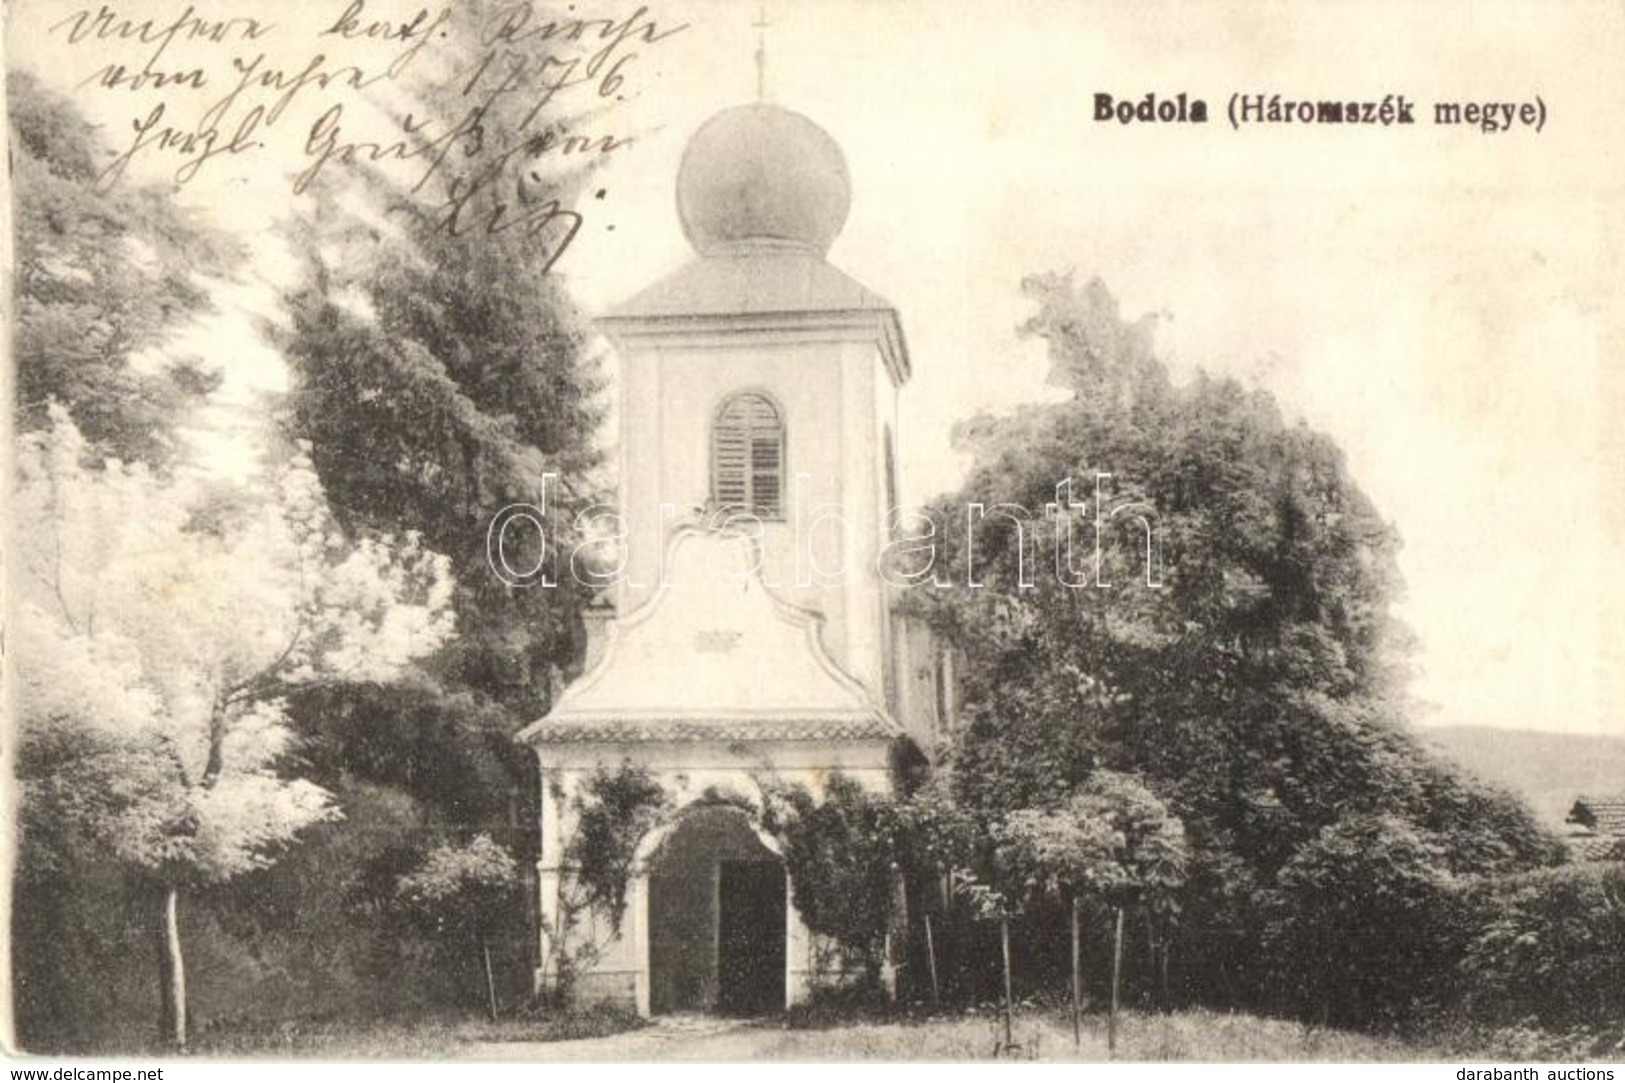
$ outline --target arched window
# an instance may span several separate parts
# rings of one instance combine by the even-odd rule
[[[729,397],[717,411],[712,430],[712,497],[717,506],[746,510],[764,518],[783,518],[784,426],[778,407],[764,394],[753,392],[742,392]]]

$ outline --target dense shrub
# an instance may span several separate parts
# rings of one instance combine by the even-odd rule
[[[1625,1019],[1625,864],[1598,862],[1566,865],[1511,877],[1490,885],[1480,896],[1484,921],[1468,946],[1462,969],[1467,979],[1463,1005],[1474,1018],[1507,1023],[1531,1021],[1556,1029],[1613,1024]]]
[[[484,977],[417,926],[395,917],[395,886],[401,874],[419,865],[440,834],[419,804],[393,788],[356,784],[337,791],[346,821],[318,827],[278,865],[197,894],[180,909],[193,1021],[199,1042],[208,1047],[225,1031],[370,1018],[425,1015],[458,1009],[484,993]],[[19,876],[13,907],[15,1017],[21,1044],[36,1052],[106,1052],[142,1048],[156,1039],[157,995],[146,966],[156,950],[150,903],[141,884],[109,866],[77,862],[57,874]],[[503,1005],[514,1004],[531,991],[531,973],[522,907],[514,906],[492,946],[495,983]]]
[[[1415,1024],[1419,1016],[1442,1005],[1451,985],[1450,976],[1464,948],[1470,922],[1459,885],[1441,869],[1439,846],[1415,826],[1392,816],[1355,817],[1324,829],[1279,871],[1274,890],[1267,896],[1266,954],[1281,978],[1279,1007],[1318,1023],[1391,1026]]]

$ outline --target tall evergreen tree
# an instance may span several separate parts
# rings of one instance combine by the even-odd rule
[[[286,300],[287,323],[280,342],[294,372],[287,420],[292,435],[310,442],[313,462],[341,522],[351,529],[413,530],[453,562],[459,634],[406,685],[325,690],[294,704],[295,715],[322,738],[322,773],[390,784],[412,794],[437,832],[459,837],[487,831],[519,856],[521,870],[533,868],[537,795],[533,759],[511,736],[548,709],[554,689],[582,652],[579,612],[589,593],[569,573],[576,512],[596,501],[600,380],[589,329],[556,269],[574,234],[585,170],[557,169],[544,151],[567,124],[565,97],[540,107],[536,80],[549,39],[483,44],[476,30],[497,6],[479,3],[457,6],[432,65],[411,68],[400,109],[428,153],[410,164],[330,166],[307,192],[316,209],[288,228],[303,271]],[[551,585],[512,587],[488,563],[488,535],[494,516],[514,503],[545,510],[546,542],[524,522],[504,535],[504,552],[512,569],[542,568]],[[496,93],[507,72],[529,71],[516,89]],[[455,130],[464,134],[436,151],[429,142]]]
[[[7,75],[8,114],[11,123],[16,305],[12,344],[16,375],[16,420],[20,431],[48,428],[52,402],[65,406],[94,451],[133,461],[166,464],[176,455],[175,424],[182,410],[218,386],[219,373],[199,358],[137,360],[211,305],[203,277],[226,272],[239,247],[180,208],[163,187],[126,185],[98,192],[94,181],[105,147],[72,101],[48,89],[26,72]]]

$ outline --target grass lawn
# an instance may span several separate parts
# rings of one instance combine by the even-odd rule
[[[918,1060],[975,1060],[1006,1054],[1016,1059],[1101,1061],[1108,1059],[1107,1024],[1104,1015],[1085,1015],[1079,1045],[1074,1044],[1069,1014],[1036,1010],[1016,1016],[1012,1036],[1016,1047],[1007,1054],[1001,1050],[1004,1037],[1002,1017],[988,1014],[900,1023],[863,1023],[830,1029],[781,1031],[776,1041],[757,1050],[757,1054],[791,1060],[891,1059]],[[1440,1052],[1399,1041],[1324,1029],[1309,1030],[1297,1023],[1246,1015],[1193,1010],[1164,1015],[1124,1012],[1119,1017],[1116,1059],[1124,1061],[1189,1061],[1342,1062],[1437,1060]]]
[[[546,1061],[555,1051],[590,1060],[743,1060],[830,1061],[887,1060],[964,1061],[1006,1056],[1028,1060],[1105,1060],[1108,1056],[1104,1015],[1085,1016],[1081,1045],[1074,1048],[1069,1017],[1063,1012],[1031,1009],[1016,1016],[1013,1050],[1004,1052],[1002,1016],[985,1012],[902,1020],[863,1020],[791,1027],[776,1019],[694,1028],[664,1022],[649,1028],[620,1012],[590,1012],[561,1019],[510,1019],[494,1024],[484,1020],[448,1018],[366,1024],[324,1021],[200,1034],[193,1051],[203,1057],[413,1060],[469,1058]],[[1289,1021],[1195,1010],[1165,1015],[1123,1013],[1119,1021],[1117,1060],[1130,1061],[1372,1062],[1450,1059],[1446,1050],[1341,1031],[1307,1028]]]

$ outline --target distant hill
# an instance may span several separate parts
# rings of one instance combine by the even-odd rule
[[[1625,738],[1466,726],[1449,726],[1416,730],[1421,738],[1485,781],[1501,784],[1525,796],[1541,819],[1559,830],[1575,798],[1582,793],[1625,793]]]

